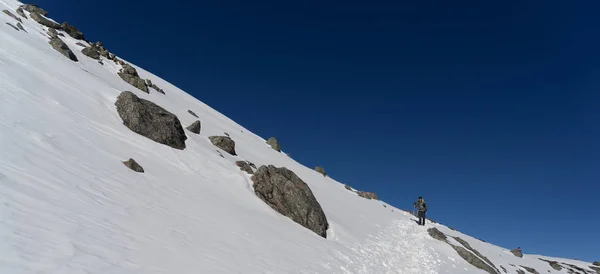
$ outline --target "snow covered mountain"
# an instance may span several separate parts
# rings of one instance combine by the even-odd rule
[[[318,273],[600,273],[600,267],[587,262],[527,254],[517,257],[507,249],[484,242],[436,223],[418,226],[412,215],[349,187],[295,161],[279,150],[275,140],[265,140],[159,77],[116,56],[99,43],[90,44],[74,26],[53,22],[41,8],[9,0],[0,1],[0,122],[0,273]],[[288,218],[273,209],[288,205]],[[277,190],[277,184],[285,184],[285,188]]]

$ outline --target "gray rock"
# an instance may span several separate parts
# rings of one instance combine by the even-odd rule
[[[516,274],[525,274],[525,271],[519,269],[515,271],[518,273]]]
[[[496,267],[488,258],[484,256],[478,251],[471,247],[469,243],[459,237],[455,237],[453,238],[457,241],[470,251],[483,260],[489,265],[493,267],[498,273],[499,271]]]
[[[539,272],[538,272],[534,269],[529,267],[520,265],[520,267],[524,268],[527,271],[534,274],[539,274]]]
[[[315,171],[322,174],[323,176],[327,176],[327,175],[324,168],[319,166],[317,166],[316,168],[315,166]]]
[[[594,264],[592,265],[596,266],[600,266],[600,262],[598,261],[596,261],[592,263]]]
[[[148,86],[152,86],[152,83],[150,79],[146,79],[145,82],[146,80],[146,85]]]
[[[546,262],[549,263],[550,266],[554,269],[559,271],[563,269],[563,268],[558,262],[554,261],[547,260],[540,258],[538,259]]]
[[[523,258],[523,256],[522,251],[520,251],[516,249],[509,251],[514,255],[518,257]]]
[[[188,109],[188,113],[197,118],[199,118],[193,111],[189,110]]]
[[[236,165],[241,168],[239,169],[243,171],[244,171],[249,174],[254,174],[254,172],[251,167],[248,163],[249,162],[243,161],[236,161]]]
[[[83,53],[83,54],[93,59],[99,60],[100,58],[100,54],[96,47],[89,46],[91,47],[86,47],[80,51]]]
[[[64,31],[69,35],[74,38],[80,40],[85,40],[85,35],[74,26],[66,22],[63,22],[61,26]]]
[[[34,4],[24,4],[19,7],[31,13],[42,14],[40,15],[47,16],[48,14],[48,12],[38,6]]]
[[[251,178],[254,183],[255,194],[273,209],[283,215],[288,217],[297,223],[311,230],[320,236],[326,238],[326,232],[328,228],[328,221],[318,201],[317,201],[308,185],[304,182],[293,172],[284,167],[278,168],[272,165],[260,167]]]
[[[42,15],[41,15],[37,13],[30,13],[31,18],[40,24],[50,28],[61,29],[61,25],[55,22],[48,19]]]
[[[447,238],[445,234],[440,231],[436,228],[429,228],[427,231],[429,235],[435,239],[445,242],[447,242]]]
[[[16,12],[21,16],[27,19],[27,17],[24,12],[22,8],[23,7],[18,7],[20,8],[17,8]]]
[[[22,23],[22,22],[21,18],[19,18],[15,15],[9,11],[5,9],[6,10],[2,10],[2,12],[6,14],[19,22]]]
[[[58,37],[58,33],[56,29],[50,28],[49,27],[47,34],[52,38]]]
[[[256,169],[257,168],[254,163],[247,161],[247,162],[252,168]]]
[[[133,170],[140,173],[144,173],[144,169],[133,159],[131,157],[128,161],[124,161],[123,164],[132,170]]]
[[[352,191],[352,189],[349,185],[345,184],[344,186],[347,190]]]
[[[237,155],[235,149],[235,143],[230,137],[224,136],[210,136],[209,139],[213,145],[214,145],[228,153],[234,156],[236,156]]]
[[[149,101],[140,98],[130,91],[124,91],[119,95],[115,104],[118,112],[125,126],[131,130],[156,142],[178,149],[185,149],[185,144],[186,136],[179,120],[176,115],[171,113],[159,106]]]
[[[379,200],[377,194],[373,192],[358,191],[358,196],[368,199],[370,199]]]
[[[100,55],[108,59],[109,58],[109,54],[110,54],[108,50],[103,47],[99,47],[99,51]]]
[[[125,64],[117,74],[126,82],[135,87],[147,93],[149,93],[148,87],[146,86],[146,82],[142,79],[141,79],[137,73],[136,69],[131,66],[127,64]]]
[[[278,141],[275,137],[270,137],[267,141],[266,143],[272,147],[273,149],[278,151],[281,152],[281,147]]]
[[[24,31],[27,32],[24,28],[21,23],[17,23],[17,26],[19,29]]]
[[[198,120],[197,120],[189,126],[185,128],[187,129],[193,133],[198,134],[200,133],[201,127],[201,122]]]
[[[15,26],[10,23],[6,22],[7,26],[8,25],[17,31],[19,31],[19,29]]]
[[[77,42],[76,45],[83,47],[89,47],[84,44],[80,42]]]
[[[77,62],[78,60],[76,56],[74,54],[69,48],[61,39],[57,37],[54,37],[50,39],[49,43],[55,50],[59,52],[73,61]]]
[[[478,268],[491,274],[498,274],[498,272],[478,257],[464,248],[463,247],[451,245],[460,256],[466,261],[470,264]]]

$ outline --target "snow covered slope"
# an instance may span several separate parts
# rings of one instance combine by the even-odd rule
[[[417,225],[411,215],[380,201],[364,199],[345,189],[344,185],[299,164],[287,156],[270,148],[263,139],[159,77],[134,65],[142,79],[150,80],[165,91],[164,95],[152,90],[147,94],[126,83],[115,74],[122,66],[103,57],[103,64],[82,54],[78,41],[67,35],[60,37],[74,53],[79,61],[74,63],[48,45],[47,28],[30,19],[21,18],[25,31],[18,31],[5,23],[16,25],[17,20],[0,12],[0,237],[0,273],[266,273],[487,273],[466,262],[450,245],[432,238],[426,229],[435,227],[450,237],[459,237],[488,259],[502,272],[515,273],[524,266],[536,269],[540,273],[572,273],[565,264],[563,270],[556,270],[539,258],[571,264],[593,273],[591,263],[532,255],[517,258],[506,249],[483,242],[438,224]],[[234,165],[237,160],[249,160],[258,166],[270,164],[290,169],[308,184],[325,212],[330,226],[325,239],[274,211],[254,194],[250,176]],[[188,110],[195,112],[203,124],[200,136],[187,132],[186,149],[179,150],[160,144],[133,132],[124,126],[115,108],[116,97],[127,89],[177,115],[184,127],[199,119],[189,114]],[[221,152],[208,140],[208,136],[221,135],[227,132],[236,143],[237,157]],[[145,168],[145,173],[134,173],[120,162],[133,158]],[[21,3],[11,0],[0,0],[0,9],[16,14]]]

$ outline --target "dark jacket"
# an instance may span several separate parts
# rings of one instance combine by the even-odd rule
[[[414,205],[418,210],[420,212],[427,212],[427,205],[424,200],[425,199],[420,199],[416,201],[418,202],[413,203],[415,204]]]

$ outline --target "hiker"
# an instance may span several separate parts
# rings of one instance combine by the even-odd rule
[[[418,211],[419,225],[425,226],[425,223],[427,209],[427,205],[422,197],[419,197],[417,201],[414,204],[414,206]]]

